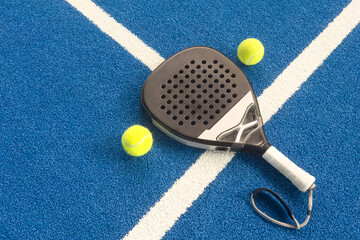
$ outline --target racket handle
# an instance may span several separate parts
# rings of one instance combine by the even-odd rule
[[[315,180],[315,177],[306,172],[295,164],[279,151],[275,147],[271,146],[262,156],[264,159],[279,171],[293,183],[300,191],[305,192],[311,187]]]

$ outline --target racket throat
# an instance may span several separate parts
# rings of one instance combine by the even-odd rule
[[[255,110],[255,106],[254,104],[250,104],[246,110],[244,116],[240,122],[240,123],[233,127],[221,133],[217,138],[218,141],[224,141],[238,143],[243,144],[248,140],[247,137],[256,129],[260,126],[261,126],[261,121],[260,117],[256,114]]]
[[[250,103],[246,109],[242,119],[237,125],[230,128],[224,131],[218,136],[216,140],[220,142],[227,142],[232,143],[230,149],[234,151],[247,151],[256,153],[262,155],[270,146],[265,136],[263,129],[262,119],[260,115],[256,105],[254,103]]]

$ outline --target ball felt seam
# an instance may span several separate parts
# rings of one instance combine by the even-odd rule
[[[263,53],[264,49],[263,47],[261,50],[254,55],[248,60],[247,64],[250,65],[250,63],[252,60],[253,59],[260,54]]]
[[[129,146],[130,147],[136,147],[142,144],[146,139],[147,138],[152,136],[150,135],[146,135],[140,142],[134,145],[132,144],[127,143],[126,140],[123,141],[125,145]]]

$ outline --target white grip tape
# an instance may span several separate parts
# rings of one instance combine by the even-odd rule
[[[315,177],[306,172],[291,161],[279,151],[275,147],[271,146],[262,156],[264,159],[279,171],[293,183],[300,191],[305,192],[310,188],[315,181]]]

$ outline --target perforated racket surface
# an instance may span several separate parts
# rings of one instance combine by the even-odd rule
[[[259,153],[264,153],[269,146],[262,129],[262,121],[257,101],[251,85],[243,72],[229,59],[217,50],[207,47],[199,46],[186,49],[172,56],[155,69],[147,79],[143,87],[141,98],[143,106],[156,125],[167,134],[188,145],[203,148],[209,148],[253,151]]]

